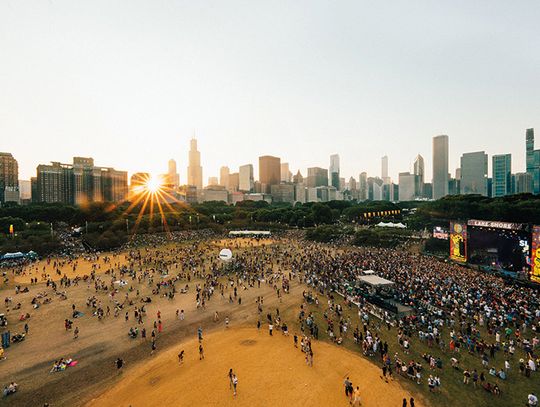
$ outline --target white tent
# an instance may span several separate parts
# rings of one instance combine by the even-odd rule
[[[357,279],[361,282],[369,285],[373,287],[378,287],[394,285],[394,282],[375,275],[367,275],[365,276],[361,276]]]
[[[375,226],[379,227],[383,227],[398,228],[402,229],[403,228],[407,228],[405,227],[407,226],[400,222],[398,223],[386,222],[380,222]]]

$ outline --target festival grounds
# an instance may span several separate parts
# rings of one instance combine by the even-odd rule
[[[101,320],[92,315],[92,308],[86,305],[87,298],[94,296],[104,305],[112,305],[110,290],[96,292],[89,280],[67,287],[58,287],[56,291],[67,293],[64,301],[42,280],[42,274],[58,283],[61,277],[87,276],[94,270],[97,278],[109,283],[118,278],[118,267],[127,266],[131,254],[127,251],[101,254],[98,258],[78,258],[75,263],[58,263],[58,259],[36,262],[18,275],[10,275],[9,284],[0,286],[0,298],[13,298],[11,306],[0,305],[7,315],[11,333],[22,332],[25,322],[30,326],[25,340],[6,349],[6,359],[0,362],[0,385],[15,381],[19,384],[19,392],[0,400],[1,406],[109,406],[233,406],[349,406],[349,400],[345,397],[343,382],[348,376],[355,387],[359,386],[362,406],[402,406],[402,400],[414,397],[416,406],[462,405],[463,400],[475,400],[468,405],[491,406],[522,405],[506,394],[497,398],[464,388],[464,397],[460,396],[462,387],[460,372],[442,371],[443,387],[437,394],[428,393],[424,382],[421,386],[404,377],[382,378],[380,357],[365,357],[349,335],[341,346],[331,343],[323,328],[328,297],[319,294],[320,305],[306,305],[302,293],[311,289],[297,278],[291,280],[290,293],[277,296],[275,287],[268,281],[245,288],[236,281],[242,301],[228,301],[234,290],[225,275],[219,279],[226,285],[223,297],[216,292],[203,309],[198,309],[195,300],[195,285],[205,283],[200,277],[221,264],[217,255],[223,247],[230,247],[236,255],[264,259],[268,273],[281,273],[282,278],[291,271],[283,268],[283,259],[276,259],[276,250],[303,256],[295,240],[216,239],[158,245],[154,244],[135,249],[148,261],[140,268],[159,281],[158,269],[167,270],[170,276],[185,270],[194,276],[188,282],[184,273],[176,285],[177,290],[189,283],[189,290],[170,299],[152,293],[153,284],[128,279],[128,286],[117,286],[116,299],[130,298],[135,302],[114,317],[112,313]],[[294,347],[293,334],[299,334],[298,313],[302,304],[306,311],[312,312],[321,328],[320,340],[313,340],[314,363],[312,367],[306,364],[304,353]],[[149,338],[128,338],[129,327],[138,326],[132,315],[133,306],[141,306],[140,299],[151,296],[152,302],[147,304],[143,327],[150,331],[159,311],[164,329],[157,335],[157,350],[151,354]],[[369,327],[390,344],[390,353],[398,353],[405,360],[421,360],[421,353],[430,350],[415,340],[411,354],[404,354],[396,345],[396,330],[381,329],[375,318]],[[278,307],[283,321],[289,325],[289,336],[283,335],[277,328],[270,337],[265,317],[267,313],[275,313]],[[59,372],[50,372],[53,362],[60,358],[74,358],[78,364]],[[231,367],[239,377],[238,393],[235,398],[230,390],[227,373]],[[31,299],[45,293],[52,301],[36,309],[31,307]],[[197,334],[198,326],[203,329],[204,360],[199,360]],[[64,329],[65,318],[71,319],[81,332],[75,340],[72,330]],[[522,394],[530,386],[517,377],[509,380]],[[118,357],[125,361],[125,367],[118,372],[114,363]],[[72,306],[84,314],[81,318],[72,319]],[[258,315],[257,300],[264,297],[264,310]],[[464,353],[463,362],[472,365],[479,363]],[[29,292],[15,294],[15,285],[28,288]],[[352,308],[346,312],[355,325],[356,312]],[[185,311],[185,320],[178,319],[175,312],[181,309]],[[186,351],[184,361],[180,365],[177,355],[182,350]],[[19,321],[18,317],[26,312],[32,316],[26,321]],[[30,284],[30,278],[38,277],[38,284]],[[123,315],[127,308],[130,314],[128,322]],[[21,310],[11,309],[20,301]],[[261,329],[256,328],[258,319],[262,322]],[[60,274],[53,267],[55,260]]]

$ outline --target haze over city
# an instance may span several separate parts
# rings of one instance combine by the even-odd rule
[[[4,1],[0,3],[0,151],[10,151],[18,159],[20,179],[35,176],[37,164],[53,161],[70,162],[73,156],[92,156],[97,164],[129,171],[165,172],[168,158],[176,159],[182,183],[186,180],[188,142],[196,132],[206,182],[208,176],[218,176],[222,164],[233,168],[253,162],[257,177],[257,157],[267,154],[278,156],[295,172],[314,166],[328,167],[330,154],[340,154],[342,177],[357,177],[361,171],[380,176],[380,156],[389,156],[389,175],[396,180],[398,172],[411,171],[414,157],[420,153],[426,161],[427,180],[431,177],[431,137],[440,134],[449,134],[449,168],[453,174],[462,153],[483,150],[490,155],[512,153],[512,171],[525,171],[524,129],[539,126],[540,102],[535,90],[540,88],[539,55],[538,1],[469,3],[395,2],[384,4],[361,2],[138,2]]]

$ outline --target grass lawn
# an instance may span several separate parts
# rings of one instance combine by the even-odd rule
[[[479,356],[469,354],[462,346],[461,353],[451,353],[448,349],[444,352],[435,344],[430,348],[416,336],[411,337],[409,354],[405,355],[398,343],[397,336],[397,329],[392,327],[389,331],[385,324],[381,324],[380,330],[376,327],[381,321],[370,315],[370,330],[373,335],[378,334],[382,341],[388,343],[389,353],[393,362],[396,351],[401,360],[406,363],[413,360],[422,364],[422,384],[418,384],[405,377],[393,375],[407,389],[413,394],[419,392],[433,406],[473,406],[498,407],[525,406],[528,394],[533,391],[538,395],[540,391],[540,373],[532,372],[531,377],[527,378],[519,373],[519,359],[526,356],[521,349],[516,349],[515,355],[509,358],[511,369],[506,380],[502,380],[489,375],[487,369],[483,367]],[[342,345],[348,349],[358,353],[378,366],[382,366],[379,355],[371,357],[363,356],[361,345],[355,344],[353,334],[356,325],[362,333],[363,327],[359,320],[357,306],[349,308],[340,297],[336,296],[336,301],[344,307],[344,318],[350,317],[352,324]],[[463,368],[467,368],[471,371],[476,368],[479,374],[483,371],[488,382],[498,385],[501,390],[501,396],[496,396],[487,392],[480,386],[473,388],[472,379],[468,385],[463,384]],[[312,304],[308,305],[306,316],[312,311],[319,328],[319,340],[331,342],[326,332],[327,324],[323,315],[327,305],[327,298],[319,295],[319,306]],[[430,354],[435,357],[439,356],[443,362],[443,369],[435,369],[432,373],[429,368],[429,364],[421,358],[424,353]],[[284,316],[286,321],[292,321],[290,333],[299,333],[298,310],[287,310]],[[437,392],[430,392],[427,383],[427,379],[430,374],[437,375],[441,378],[441,386]],[[505,357],[503,351],[498,351],[494,360],[490,362],[497,370],[504,366]],[[450,341],[449,328],[444,326],[440,335],[447,345]],[[460,361],[460,370],[452,369],[450,360],[453,356]],[[367,383],[359,383],[361,387],[370,385]],[[337,321],[334,317],[336,331],[338,328]],[[481,335],[486,338],[487,334],[484,330]],[[488,339],[494,342],[494,338]]]

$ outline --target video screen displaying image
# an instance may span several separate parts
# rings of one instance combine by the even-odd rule
[[[468,244],[469,254],[469,263],[479,265],[487,266],[508,271],[517,272],[529,267],[528,265],[530,249],[530,238],[528,232],[521,230],[513,230],[492,228],[488,228],[469,226],[468,230],[469,238]]]

